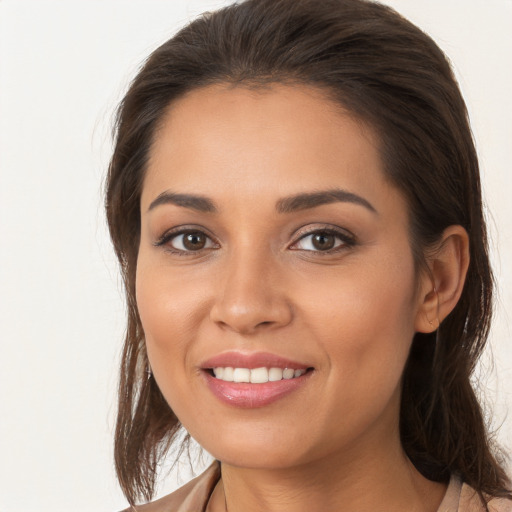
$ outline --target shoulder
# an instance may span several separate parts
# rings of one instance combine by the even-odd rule
[[[479,495],[472,487],[467,484],[462,482],[460,478],[457,474],[453,474],[451,478],[444,498],[438,509],[438,512],[512,512],[512,500],[501,498],[489,498],[485,506]]]
[[[489,502],[488,505],[489,512],[512,512],[512,500],[503,498],[495,498]]]
[[[487,504],[489,512],[512,512],[512,499],[500,498],[493,498]]]
[[[459,507],[458,512],[486,512],[485,508],[477,492],[471,487],[464,483],[461,490]],[[488,512],[512,512],[512,499],[500,498],[494,497],[487,502],[487,508]]]
[[[158,500],[142,505],[126,509],[122,512],[202,512],[206,505],[212,492],[220,477],[220,465],[215,461],[206,471],[172,493]]]

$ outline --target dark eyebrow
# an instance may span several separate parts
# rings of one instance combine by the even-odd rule
[[[295,211],[307,209],[335,202],[347,202],[357,204],[362,206],[374,213],[378,213],[376,209],[364,198],[353,193],[340,189],[332,189],[328,190],[308,193],[303,193],[284,198],[280,200],[276,203],[276,208],[279,213],[290,213]]]
[[[191,194],[181,194],[165,191],[158,196],[155,200],[154,199],[147,210],[150,211],[159,205],[168,204],[173,204],[181,207],[193,209],[205,213],[214,213],[218,211],[212,200],[203,196]]]
[[[296,211],[312,208],[335,202],[349,202],[363,206],[372,212],[377,213],[376,209],[365,199],[353,193],[340,189],[331,189],[331,190],[303,193],[287,197],[279,200],[276,204],[276,208],[279,213],[290,213]],[[148,212],[156,207],[163,204],[172,204],[186,208],[190,208],[205,213],[215,213],[218,211],[212,200],[206,197],[192,194],[181,194],[164,191],[149,205]]]

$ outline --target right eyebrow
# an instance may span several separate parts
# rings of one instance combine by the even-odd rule
[[[371,203],[364,198],[354,193],[341,189],[329,189],[331,190],[316,191],[308,193],[301,193],[281,199],[277,202],[276,207],[279,213],[288,213],[317,207],[326,204],[337,202],[346,202],[356,204],[362,206],[373,213],[378,215],[377,211]]]
[[[180,194],[169,191],[165,191],[150,203],[148,210],[148,212],[160,205],[171,204],[182,207],[196,210],[205,213],[215,213],[218,211],[213,201],[207,197],[191,194]]]

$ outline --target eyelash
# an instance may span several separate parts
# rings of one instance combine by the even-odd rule
[[[356,238],[351,234],[344,230],[334,228],[330,226],[315,228],[303,233],[300,233],[298,237],[289,247],[291,250],[302,251],[322,255],[327,255],[339,252],[345,249],[350,248],[356,245]],[[159,247],[168,246],[164,249],[173,254],[181,256],[187,256],[201,253],[206,250],[210,250],[218,247],[218,243],[202,229],[189,227],[184,227],[164,233],[153,245]],[[174,248],[170,243],[173,239],[189,234],[195,234],[204,235],[215,247],[202,248],[196,251],[192,250],[183,250]],[[310,237],[319,234],[336,237],[341,243],[330,249],[324,251],[320,250],[300,249],[294,248],[298,243]]]
[[[212,247],[204,248],[194,251],[193,250],[187,251],[174,248],[170,243],[172,240],[184,235],[195,234],[203,235],[215,245],[219,245],[202,229],[190,227],[181,227],[165,232],[154,244],[155,247],[165,247],[166,251],[179,256],[187,256],[201,253],[203,251],[212,249]]]
[[[323,227],[317,227],[302,233],[300,233],[298,239],[289,247],[293,250],[301,250],[305,252],[314,253],[322,256],[326,255],[330,255],[352,247],[356,245],[356,238],[351,234],[345,230],[337,229],[331,226],[327,226]],[[341,243],[332,248],[327,250],[322,250],[294,249],[293,246],[295,246],[300,242],[305,240],[309,237],[311,237],[318,234],[336,237]]]

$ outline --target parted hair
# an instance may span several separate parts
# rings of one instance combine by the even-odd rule
[[[424,267],[426,250],[436,242],[449,225],[461,225],[468,231],[470,243],[470,266],[459,303],[434,334],[415,334],[402,381],[400,432],[403,449],[420,472],[429,479],[446,482],[453,472],[483,495],[510,496],[504,468],[470,379],[487,340],[492,312],[493,279],[489,263],[486,229],[483,215],[479,168],[465,105],[447,58],[431,38],[390,8],[368,0],[247,0],[198,17],[152,53],[137,74],[119,107],[114,130],[115,144],[107,175],[105,201],[109,229],[124,279],[128,317],[120,370],[118,412],[115,436],[115,463],[120,484],[130,504],[153,498],[159,464],[174,442],[183,442],[180,423],[153,380],[146,377],[147,353],[135,297],[135,276],[140,233],[140,200],[142,184],[154,135],[169,104],[195,89],[219,83],[258,88],[280,83],[317,87],[345,109],[375,130],[380,142],[379,150],[388,179],[402,192],[408,203],[410,222],[410,243],[418,268]]]

